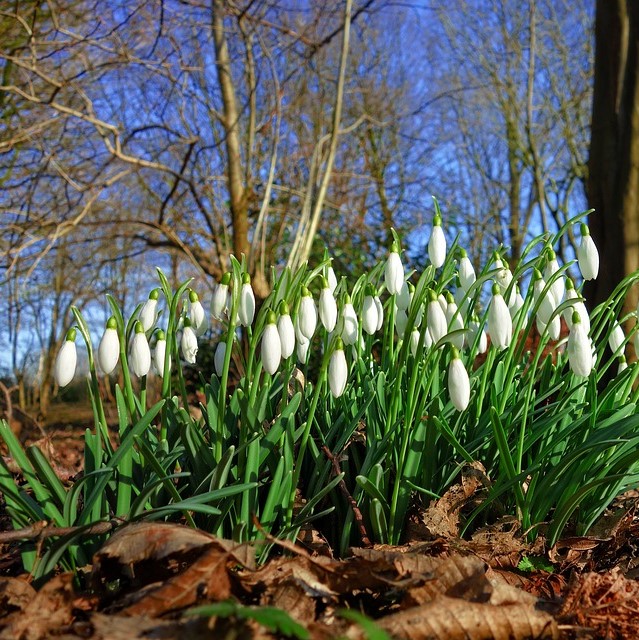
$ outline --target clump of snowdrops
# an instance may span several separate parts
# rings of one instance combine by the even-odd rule
[[[638,364],[624,361],[626,343],[639,342],[636,327],[627,336],[621,327],[632,316],[618,317],[628,290],[639,278],[635,273],[619,284],[608,302],[589,312],[579,286],[569,278],[569,270],[583,280],[597,277],[598,253],[583,222],[577,260],[560,266],[553,250],[570,225],[577,225],[586,213],[574,218],[556,234],[533,239],[516,265],[510,265],[501,247],[478,274],[458,242],[447,248],[438,205],[428,248],[429,264],[422,273],[406,273],[397,235],[386,259],[351,285],[344,278],[337,280],[328,254],[319,265],[272,275],[272,291],[258,312],[245,264],[235,260],[213,292],[208,315],[188,281],[174,290],[159,270],[160,287],[125,320],[115,299],[107,297],[112,312],[96,349],[83,315],[74,307],[75,321],[58,356],[54,372],[60,387],[70,382],[75,374],[77,333],[82,337],[89,357],[89,383],[96,424],[85,432],[84,473],[69,487],[60,481],[38,447],[22,448],[5,423],[0,432],[23,476],[18,481],[0,464],[0,485],[15,528],[43,520],[72,531],[48,544],[43,554],[24,544],[24,566],[38,577],[48,575],[59,562],[70,569],[87,562],[101,538],[84,534],[97,521],[172,518],[239,541],[262,539],[265,558],[270,535],[292,539],[314,519],[340,554],[364,538],[394,544],[400,542],[412,503],[437,498],[458,478],[461,466],[479,461],[485,469],[485,491],[479,506],[464,521],[467,527],[493,516],[514,515],[530,537],[543,533],[552,544],[566,527],[584,534],[616,496],[639,480]],[[197,366],[198,338],[211,329],[219,338],[214,357],[214,370],[202,378],[204,393],[200,418],[193,417],[182,373],[183,362]],[[116,386],[118,438],[108,430],[98,381],[119,368],[120,385]],[[154,374],[162,379],[161,400],[149,407],[145,381]],[[540,336],[531,352],[526,339],[536,330]],[[611,367],[615,374],[604,390],[601,383]],[[230,386],[230,371],[238,379]]]

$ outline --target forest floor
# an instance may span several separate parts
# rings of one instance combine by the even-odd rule
[[[533,545],[518,536],[518,522],[505,520],[463,539],[459,536],[460,521],[482,491],[482,469],[478,466],[465,468],[458,482],[441,499],[413,510],[403,546],[353,547],[346,558],[336,558],[318,530],[303,531],[295,544],[267,538],[273,549],[266,564],[255,563],[255,546],[231,542],[177,524],[141,523],[119,527],[88,565],[77,574],[61,573],[39,586],[22,572],[17,542],[5,540],[11,527],[5,513],[0,514],[0,640],[40,640],[45,638],[115,640],[187,638],[254,639],[283,638],[312,639],[338,638],[382,640],[386,638],[473,640],[547,638],[566,639],[639,639],[639,492],[623,494],[587,536],[566,537],[549,549],[541,536]],[[27,443],[35,442],[46,452],[63,481],[81,472],[84,429],[77,426],[78,413],[61,408],[43,432],[22,434]],[[46,522],[30,532],[36,543],[46,534]],[[88,426],[93,422],[89,413],[81,419]]]

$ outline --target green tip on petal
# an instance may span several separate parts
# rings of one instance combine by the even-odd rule
[[[539,269],[535,268],[533,270],[533,280],[535,281],[540,280],[542,279],[542,275]]]
[[[441,226],[442,224],[442,217],[436,214],[433,219],[433,226]]]
[[[365,295],[373,297],[376,293],[375,288],[372,283],[368,283],[366,286],[365,291]]]
[[[189,299],[191,303],[194,303],[198,301],[199,299],[198,295],[194,290],[190,289],[189,292]]]
[[[117,322],[115,317],[111,316],[107,321],[106,326],[107,329],[117,329]]]
[[[454,302],[454,298],[451,292],[450,291],[446,291],[445,293],[445,297],[448,304],[450,304]]]
[[[565,286],[566,290],[571,290],[575,288],[574,285],[574,284],[571,278],[567,277],[565,280]]]
[[[290,315],[289,307],[286,301],[282,300],[279,305],[279,311],[280,315]]]
[[[310,297],[311,295],[310,291],[306,286],[302,286],[301,289],[301,296],[304,297]]]
[[[574,324],[582,322],[579,314],[577,311],[573,311],[572,318],[573,325]]]
[[[408,288],[411,295],[415,293],[415,286],[410,282],[408,282]]]
[[[454,361],[454,359],[459,359],[460,355],[459,351],[455,346],[451,346],[451,357]]]
[[[268,324],[276,324],[277,320],[277,318],[276,314],[273,310],[269,310],[267,313],[266,322]]]
[[[227,286],[230,284],[232,275],[231,272],[226,272],[223,276],[221,280],[221,284]]]
[[[395,241],[391,244],[390,253],[399,253],[399,247],[397,243]]]
[[[351,298],[349,294],[347,293],[345,293],[343,297],[343,304],[351,304]]]
[[[327,278],[325,276],[321,276],[321,287],[324,289],[329,288],[329,286]]]
[[[187,317],[185,318],[184,319],[184,327],[187,327],[192,326],[191,320]],[[137,329],[136,327],[136,331],[137,333]]]
[[[136,321],[134,328],[134,330],[136,334],[140,333],[144,333],[144,328],[142,322],[138,320],[139,321]]]
[[[460,247],[459,250],[459,254],[460,258],[466,258],[467,256],[467,251],[463,248]]]
[[[580,227],[581,233],[582,236],[586,236],[590,235],[590,233],[588,225],[585,223],[581,223]]]
[[[625,355],[621,354],[617,359],[620,364],[622,363],[626,363],[626,359]]]
[[[548,251],[548,259],[552,261],[552,260],[556,259],[556,254],[552,248],[549,248]]]
[[[492,292],[493,296],[495,295],[499,295],[501,294],[501,290],[498,284],[494,283],[492,287]]]
[[[66,341],[75,342],[77,333],[76,328],[72,327],[68,331],[65,339]]]
[[[158,341],[165,340],[166,340],[166,335],[164,331],[160,329],[161,330],[158,330],[156,334],[157,338]]]
[[[428,298],[429,302],[433,302],[438,300],[438,297],[434,290],[430,289],[428,289]]]
[[[245,272],[242,276],[242,284],[250,284],[251,282],[251,278],[250,274]]]
[[[158,300],[160,291],[158,288],[155,288],[151,290],[149,294],[149,299],[152,300]]]
[[[343,350],[343,341],[341,337],[337,337],[335,343],[335,350]]]

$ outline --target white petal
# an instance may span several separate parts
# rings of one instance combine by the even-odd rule
[[[197,336],[201,336],[208,330],[209,324],[203,306],[199,300],[190,303],[189,317]]]
[[[336,398],[342,395],[346,386],[348,370],[345,355],[343,349],[336,349],[332,354],[329,362],[328,377],[329,385],[331,393]]]
[[[591,342],[581,323],[574,323],[568,338],[567,349],[568,356],[571,369],[575,375],[586,377],[589,376],[593,366],[593,355]]]
[[[430,238],[428,244],[428,255],[431,263],[436,269],[442,266],[446,257],[446,240],[441,226],[435,225],[432,229]]]
[[[142,377],[148,374],[151,366],[151,354],[148,342],[144,333],[135,333],[132,341],[129,360],[131,368],[136,376]]]
[[[279,333],[275,324],[269,322],[265,328],[262,336],[261,351],[261,355],[263,367],[266,372],[272,375],[276,372],[279,366],[282,354]]]
[[[303,296],[300,302],[300,306],[298,314],[298,324],[300,332],[309,340],[312,338],[316,329],[317,321],[317,311],[312,296]]]
[[[466,291],[469,289],[476,280],[476,275],[472,264],[467,255],[461,258],[458,271],[460,280],[461,287]]]
[[[437,344],[447,333],[447,323],[445,314],[438,300],[433,300],[428,303],[427,312],[427,325],[433,344]]]
[[[187,363],[193,364],[195,363],[198,350],[197,336],[196,336],[195,332],[191,326],[185,326],[182,333],[181,344],[181,348],[182,354]]]
[[[357,342],[358,334],[358,319],[352,303],[345,303],[342,309],[342,313],[343,327],[341,336],[344,344],[347,345],[352,345]]]
[[[243,283],[241,290],[239,303],[238,316],[240,324],[247,327],[253,324],[255,309],[255,299],[253,290],[250,283]]]
[[[494,346],[500,350],[509,347],[512,338],[512,320],[507,306],[501,294],[494,294],[490,303],[488,315],[488,333]]]
[[[228,295],[229,293],[227,285],[221,283],[216,286],[211,301],[211,315],[218,320],[223,320],[227,309]]]
[[[220,341],[217,345],[214,355],[214,365],[217,376],[222,376],[224,365],[225,358],[226,354],[226,341]]]
[[[164,373],[164,367],[166,355],[166,340],[157,340],[153,354],[153,367],[155,372],[158,376],[163,377]],[[171,366],[170,363],[170,355],[169,358],[169,371]]]
[[[98,349],[97,360],[101,370],[107,375],[113,371],[117,365],[120,353],[120,346],[118,334],[116,329],[107,327],[101,339]]]
[[[370,335],[374,334],[377,329],[378,315],[378,311],[373,296],[368,295],[363,299],[362,316],[362,326],[364,331]]]
[[[387,290],[391,295],[399,293],[404,282],[404,269],[399,254],[392,250],[387,260],[385,268],[385,282]]]
[[[584,235],[581,239],[577,252],[578,264],[584,280],[591,280],[597,278],[599,270],[599,256],[598,251],[593,239],[590,235]]]
[[[468,374],[460,358],[453,358],[450,363],[448,374],[448,389],[452,404],[458,411],[462,411],[466,409],[469,403],[470,395],[470,384]]]
[[[69,340],[65,340],[59,352],[58,352],[54,366],[54,378],[59,387],[65,387],[71,382],[75,374],[77,362],[77,354],[75,342]]]
[[[286,359],[290,357],[295,349],[295,332],[293,323],[289,314],[284,314],[279,317],[277,324],[278,334],[280,339],[281,353],[281,358]]]
[[[332,293],[328,287],[321,289],[319,303],[319,317],[324,327],[329,333],[332,332],[335,327],[337,319],[337,307],[335,299]]]
[[[154,325],[157,318],[157,309],[158,301],[154,299],[147,299],[140,312],[139,317],[145,332],[149,331]]]

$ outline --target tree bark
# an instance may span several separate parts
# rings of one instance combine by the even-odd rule
[[[584,292],[592,308],[607,299],[616,285],[628,274],[639,268],[639,3],[635,0],[597,0],[595,30],[595,74],[589,167],[587,190],[590,205],[596,210],[589,218],[590,231],[600,251],[600,272],[597,280],[588,282]],[[626,300],[626,311],[636,307],[637,292],[632,288]]]

